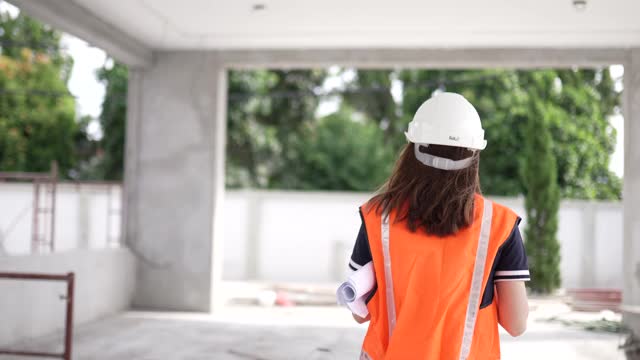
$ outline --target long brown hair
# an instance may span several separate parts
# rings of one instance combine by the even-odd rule
[[[473,220],[475,194],[481,192],[478,172],[479,166],[479,152],[474,153],[464,148],[438,145],[420,146],[420,151],[436,156],[457,160],[473,156],[472,164],[467,168],[459,170],[443,170],[427,166],[418,161],[415,156],[413,143],[409,143],[402,151],[391,176],[369,203],[380,213],[385,212],[397,211],[396,221],[406,221],[409,229],[414,232],[421,228],[428,233],[439,236],[445,236],[453,234],[470,225]]]

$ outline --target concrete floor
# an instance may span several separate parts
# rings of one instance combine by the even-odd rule
[[[230,360],[287,360],[291,359],[320,360],[356,359],[366,328],[352,322],[348,313],[343,309],[325,307],[273,308],[269,309],[254,307],[232,307],[222,315],[130,312],[76,327],[74,360],[150,359],[192,360],[201,359]],[[597,318],[594,314],[572,314],[562,305],[551,303],[534,305],[527,333],[516,340],[503,333],[502,347],[503,359],[535,360],[544,359],[608,360],[625,359],[617,347],[623,339],[622,335],[590,332],[540,320],[559,315],[571,318]],[[20,344],[29,348],[53,350],[60,349],[61,337],[50,336]],[[1,360],[24,360],[28,358],[0,357]]]

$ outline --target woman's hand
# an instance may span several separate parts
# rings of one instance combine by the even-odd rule
[[[352,314],[354,320],[360,324],[364,323],[370,320],[370,314],[367,315],[366,318],[359,317],[358,315]]]

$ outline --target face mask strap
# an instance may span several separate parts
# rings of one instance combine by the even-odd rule
[[[419,150],[420,146],[429,146],[415,143],[414,146],[414,150],[416,159],[425,165],[431,167],[443,170],[460,170],[469,167],[473,161],[473,157],[468,158],[460,160],[454,160],[446,158],[439,157],[426,153],[424,153]]]

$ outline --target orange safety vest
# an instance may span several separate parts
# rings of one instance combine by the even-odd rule
[[[450,236],[440,237],[427,234],[423,231],[411,232],[404,221],[395,222],[396,210],[387,216],[365,206],[361,207],[373,260],[378,289],[367,305],[371,318],[361,354],[361,360],[397,359],[402,360],[487,360],[500,359],[497,306],[495,298],[489,306],[480,309],[481,298],[487,285],[493,263],[499,248],[508,238],[518,217],[512,210],[476,195],[474,217],[471,225]]]

